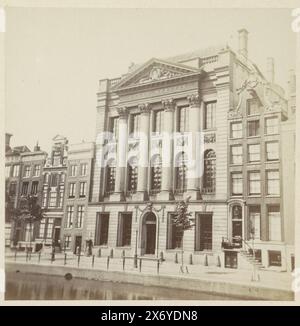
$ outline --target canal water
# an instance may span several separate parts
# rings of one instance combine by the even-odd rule
[[[36,274],[8,272],[6,275],[6,286],[5,299],[8,300],[234,300],[235,298],[196,291],[174,289],[158,287],[149,287],[140,285],[124,283],[120,283],[74,278],[67,280],[62,276],[42,275]]]

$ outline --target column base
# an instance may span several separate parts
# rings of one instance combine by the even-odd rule
[[[199,190],[198,189],[196,190],[188,190],[183,194],[183,198],[186,199],[187,199],[189,196],[191,200],[199,200],[201,199],[201,195]]]
[[[159,200],[167,200],[165,201],[173,200],[174,198],[174,196],[172,192],[167,190],[164,190],[160,192],[156,195],[156,199]]]
[[[112,193],[109,197],[109,201],[124,201],[125,199],[124,193],[122,192],[114,192],[116,193]]]
[[[149,198],[148,193],[145,191],[139,191],[137,192],[132,195],[132,200],[137,201],[147,201]]]

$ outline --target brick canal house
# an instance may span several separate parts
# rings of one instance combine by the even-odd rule
[[[93,165],[90,199],[86,224],[86,233],[94,240],[94,248],[107,255],[113,250],[115,256],[132,255],[155,257],[163,256],[166,260],[174,260],[175,254],[180,251],[182,236],[186,263],[192,255],[194,263],[216,264],[219,260],[224,267],[243,268],[253,267],[245,252],[254,250],[256,258],[263,266],[283,270],[291,270],[293,262],[293,240],[292,235],[294,216],[292,206],[294,189],[284,182],[290,170],[281,159],[287,151],[293,166],[294,158],[294,149],[290,141],[294,136],[293,117],[283,90],[274,80],[274,61],[269,57],[265,74],[248,57],[248,32],[243,28],[239,33],[239,50],[235,51],[227,46],[217,47],[164,59],[153,58],[143,64],[131,66],[128,73],[119,78],[100,80],[97,96],[97,105],[95,161]],[[190,197],[189,209],[195,224],[194,228],[183,233],[171,223],[177,201]],[[111,132],[109,137],[102,137],[104,132]],[[202,173],[190,173],[197,170]]]

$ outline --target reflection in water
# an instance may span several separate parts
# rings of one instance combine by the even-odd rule
[[[124,283],[105,282],[101,281],[75,278],[69,281],[62,276],[42,275],[23,273],[16,273],[10,272],[6,274],[6,288],[5,299],[8,300],[162,300],[166,299],[181,300],[230,300],[234,298],[195,291],[172,289],[156,287],[148,287],[139,285]]]

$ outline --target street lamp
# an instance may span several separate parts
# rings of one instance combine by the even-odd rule
[[[134,268],[137,268],[138,267],[137,256],[137,248],[138,234],[138,230],[136,230],[136,236],[135,247],[134,262]]]

